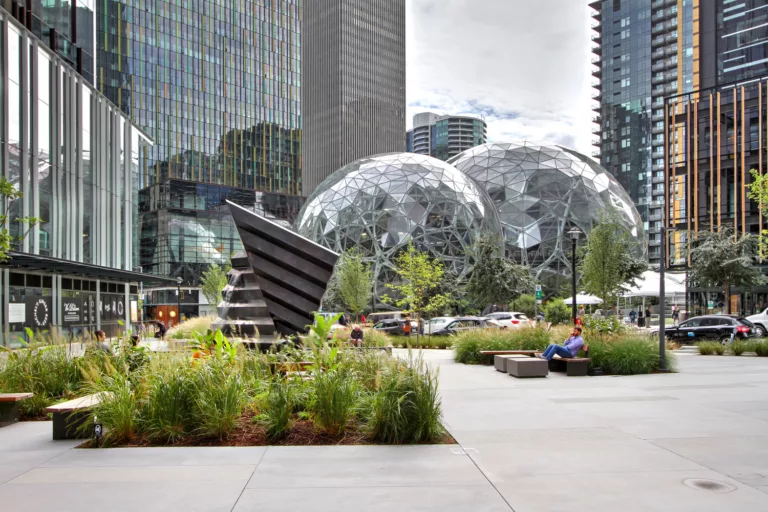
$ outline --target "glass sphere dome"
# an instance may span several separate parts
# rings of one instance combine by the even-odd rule
[[[570,149],[553,144],[527,141],[483,144],[468,150],[449,160],[451,164],[474,179],[489,195],[495,203],[501,221],[507,256],[519,263],[532,267],[539,280],[551,291],[558,290],[562,279],[570,276],[571,267],[570,256],[571,242],[566,233],[572,228],[577,227],[586,234],[606,215],[614,218],[640,242],[641,257],[646,255],[643,222],[631,199],[614,177],[593,160]]]
[[[376,282],[375,297],[393,293],[385,285],[396,281],[394,258],[411,242],[420,250],[425,251],[461,276],[469,269],[473,243],[481,233],[502,234],[499,219],[492,201],[481,187],[450,164],[428,156],[408,153],[392,153],[367,157],[346,165],[324,180],[310,196],[299,214],[295,226],[296,232],[338,253],[357,246],[362,251],[366,261],[371,263]]]

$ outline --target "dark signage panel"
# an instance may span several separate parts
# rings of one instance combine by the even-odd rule
[[[64,325],[83,324],[83,306],[82,299],[78,297],[62,297],[62,322]]]

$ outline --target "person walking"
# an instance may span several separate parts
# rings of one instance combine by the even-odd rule
[[[410,315],[406,315],[402,328],[404,336],[409,337],[410,337],[412,329],[411,320],[411,319]]]
[[[679,309],[676,305],[672,305],[672,316],[675,327],[679,325],[680,315]]]
[[[629,314],[630,322],[631,325],[635,326],[635,325],[637,321],[637,311],[636,311],[633,309],[632,309]]]

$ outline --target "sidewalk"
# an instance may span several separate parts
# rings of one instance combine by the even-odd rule
[[[158,448],[144,449],[72,450],[75,442],[52,442],[50,422],[24,423],[0,429],[0,510],[17,511],[267,511],[309,511],[332,512],[437,510],[446,511],[698,511],[768,511],[768,359],[679,356],[682,373],[669,375],[569,378],[555,374],[546,379],[518,380],[488,368],[453,364],[450,351],[425,351],[425,358],[439,367],[446,422],[461,446],[349,447]],[[713,491],[694,487],[702,479]]]

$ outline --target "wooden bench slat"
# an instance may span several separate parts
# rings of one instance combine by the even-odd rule
[[[69,412],[88,409],[98,405],[102,400],[111,398],[112,394],[107,392],[101,392],[99,393],[93,394],[78,398],[65,402],[47,407],[44,412],[51,413],[58,413]]]
[[[532,355],[537,353],[541,353],[541,351],[533,350],[500,350],[498,351],[481,351],[480,353],[483,355]]]
[[[33,393],[0,393],[0,403],[15,402],[21,401],[29,398],[33,397]]]

